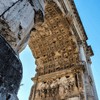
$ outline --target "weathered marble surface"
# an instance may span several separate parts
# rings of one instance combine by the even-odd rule
[[[34,81],[34,86],[32,87],[30,96],[29,100],[91,100],[98,100],[96,94],[95,96],[96,91],[94,91],[93,86],[94,82],[90,80],[92,80],[92,76],[88,76],[89,74],[87,70],[89,66],[87,64],[90,58],[93,54],[92,50],[88,44],[87,43],[87,37],[85,33],[76,8],[74,2],[74,0],[44,0],[46,1],[45,12],[45,19],[44,23],[34,32],[33,30],[30,39],[29,45],[31,49],[36,61],[35,64],[37,65],[36,69],[37,73],[35,77],[31,79]]]
[[[43,20],[44,12],[44,4],[43,0],[0,0],[0,34],[2,34],[7,41],[16,52],[19,52],[23,50],[27,44],[28,43],[29,35],[30,32],[33,27],[35,27],[35,25],[39,19],[39,22],[38,23]]]

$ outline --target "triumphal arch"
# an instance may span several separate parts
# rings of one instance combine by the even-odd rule
[[[31,79],[34,83],[31,90],[29,100],[98,100],[97,94],[91,70],[91,56],[93,56],[93,52],[91,46],[87,44],[88,38],[86,34],[78,13],[75,5],[73,0],[9,0],[1,0],[0,3],[0,100],[18,100],[17,95],[18,90],[20,86],[20,82],[22,78],[22,65],[18,56],[21,51],[25,48],[28,43],[35,59],[36,69],[36,75]]]

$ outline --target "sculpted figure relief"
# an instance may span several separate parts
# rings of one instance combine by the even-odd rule
[[[45,0],[9,0],[11,1],[5,0],[1,0],[0,7],[0,22],[1,22],[0,26],[2,26],[0,30],[1,31],[0,35],[4,36],[4,37],[11,46],[16,52],[19,52],[23,50],[27,44],[29,37],[30,32],[32,28],[36,26],[41,22],[43,21],[44,11],[44,5],[43,1]],[[14,39],[13,41],[11,40]],[[4,33],[5,32],[7,33]],[[11,39],[8,39],[9,38]]]
[[[75,87],[76,89],[75,84],[75,79],[73,75],[69,75],[71,76],[65,76],[55,79],[50,80],[45,82],[42,82],[38,83],[37,87],[36,91],[37,90],[36,96],[34,97],[38,98],[39,98],[39,97],[43,99],[44,97],[45,99],[46,100],[48,99],[46,98],[54,98],[54,97],[58,100],[59,100],[60,97],[61,100],[66,98],[67,96],[72,95],[72,93],[76,92],[75,91]]]

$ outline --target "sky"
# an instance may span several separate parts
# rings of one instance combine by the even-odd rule
[[[91,45],[94,52],[94,56],[90,59],[92,59],[92,70],[96,86],[99,99],[100,99],[100,63],[99,65],[100,59],[100,0],[74,0],[78,11],[84,27],[88,37],[89,38],[87,42],[88,42],[89,45]],[[31,87],[33,84],[33,83],[31,79],[35,74],[35,70],[36,66],[35,64],[35,60],[32,55],[31,51],[28,46],[27,46],[25,50],[20,54],[20,58],[22,62],[23,66],[23,77],[20,89],[18,94],[19,100],[28,100],[29,98]]]

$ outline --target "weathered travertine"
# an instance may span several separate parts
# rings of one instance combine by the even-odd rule
[[[35,82],[31,90],[31,92],[29,100],[98,100],[94,86],[93,76],[91,75],[90,64],[90,56],[94,55],[92,50],[90,45],[89,47],[86,41],[88,39],[85,32],[80,19],[74,4],[73,0],[45,0],[45,5],[46,3],[45,10],[45,19],[43,24],[39,27],[38,26],[36,31],[31,32],[31,35],[29,45],[36,60],[36,65],[37,65],[36,69],[37,73],[35,77],[31,79]]]

